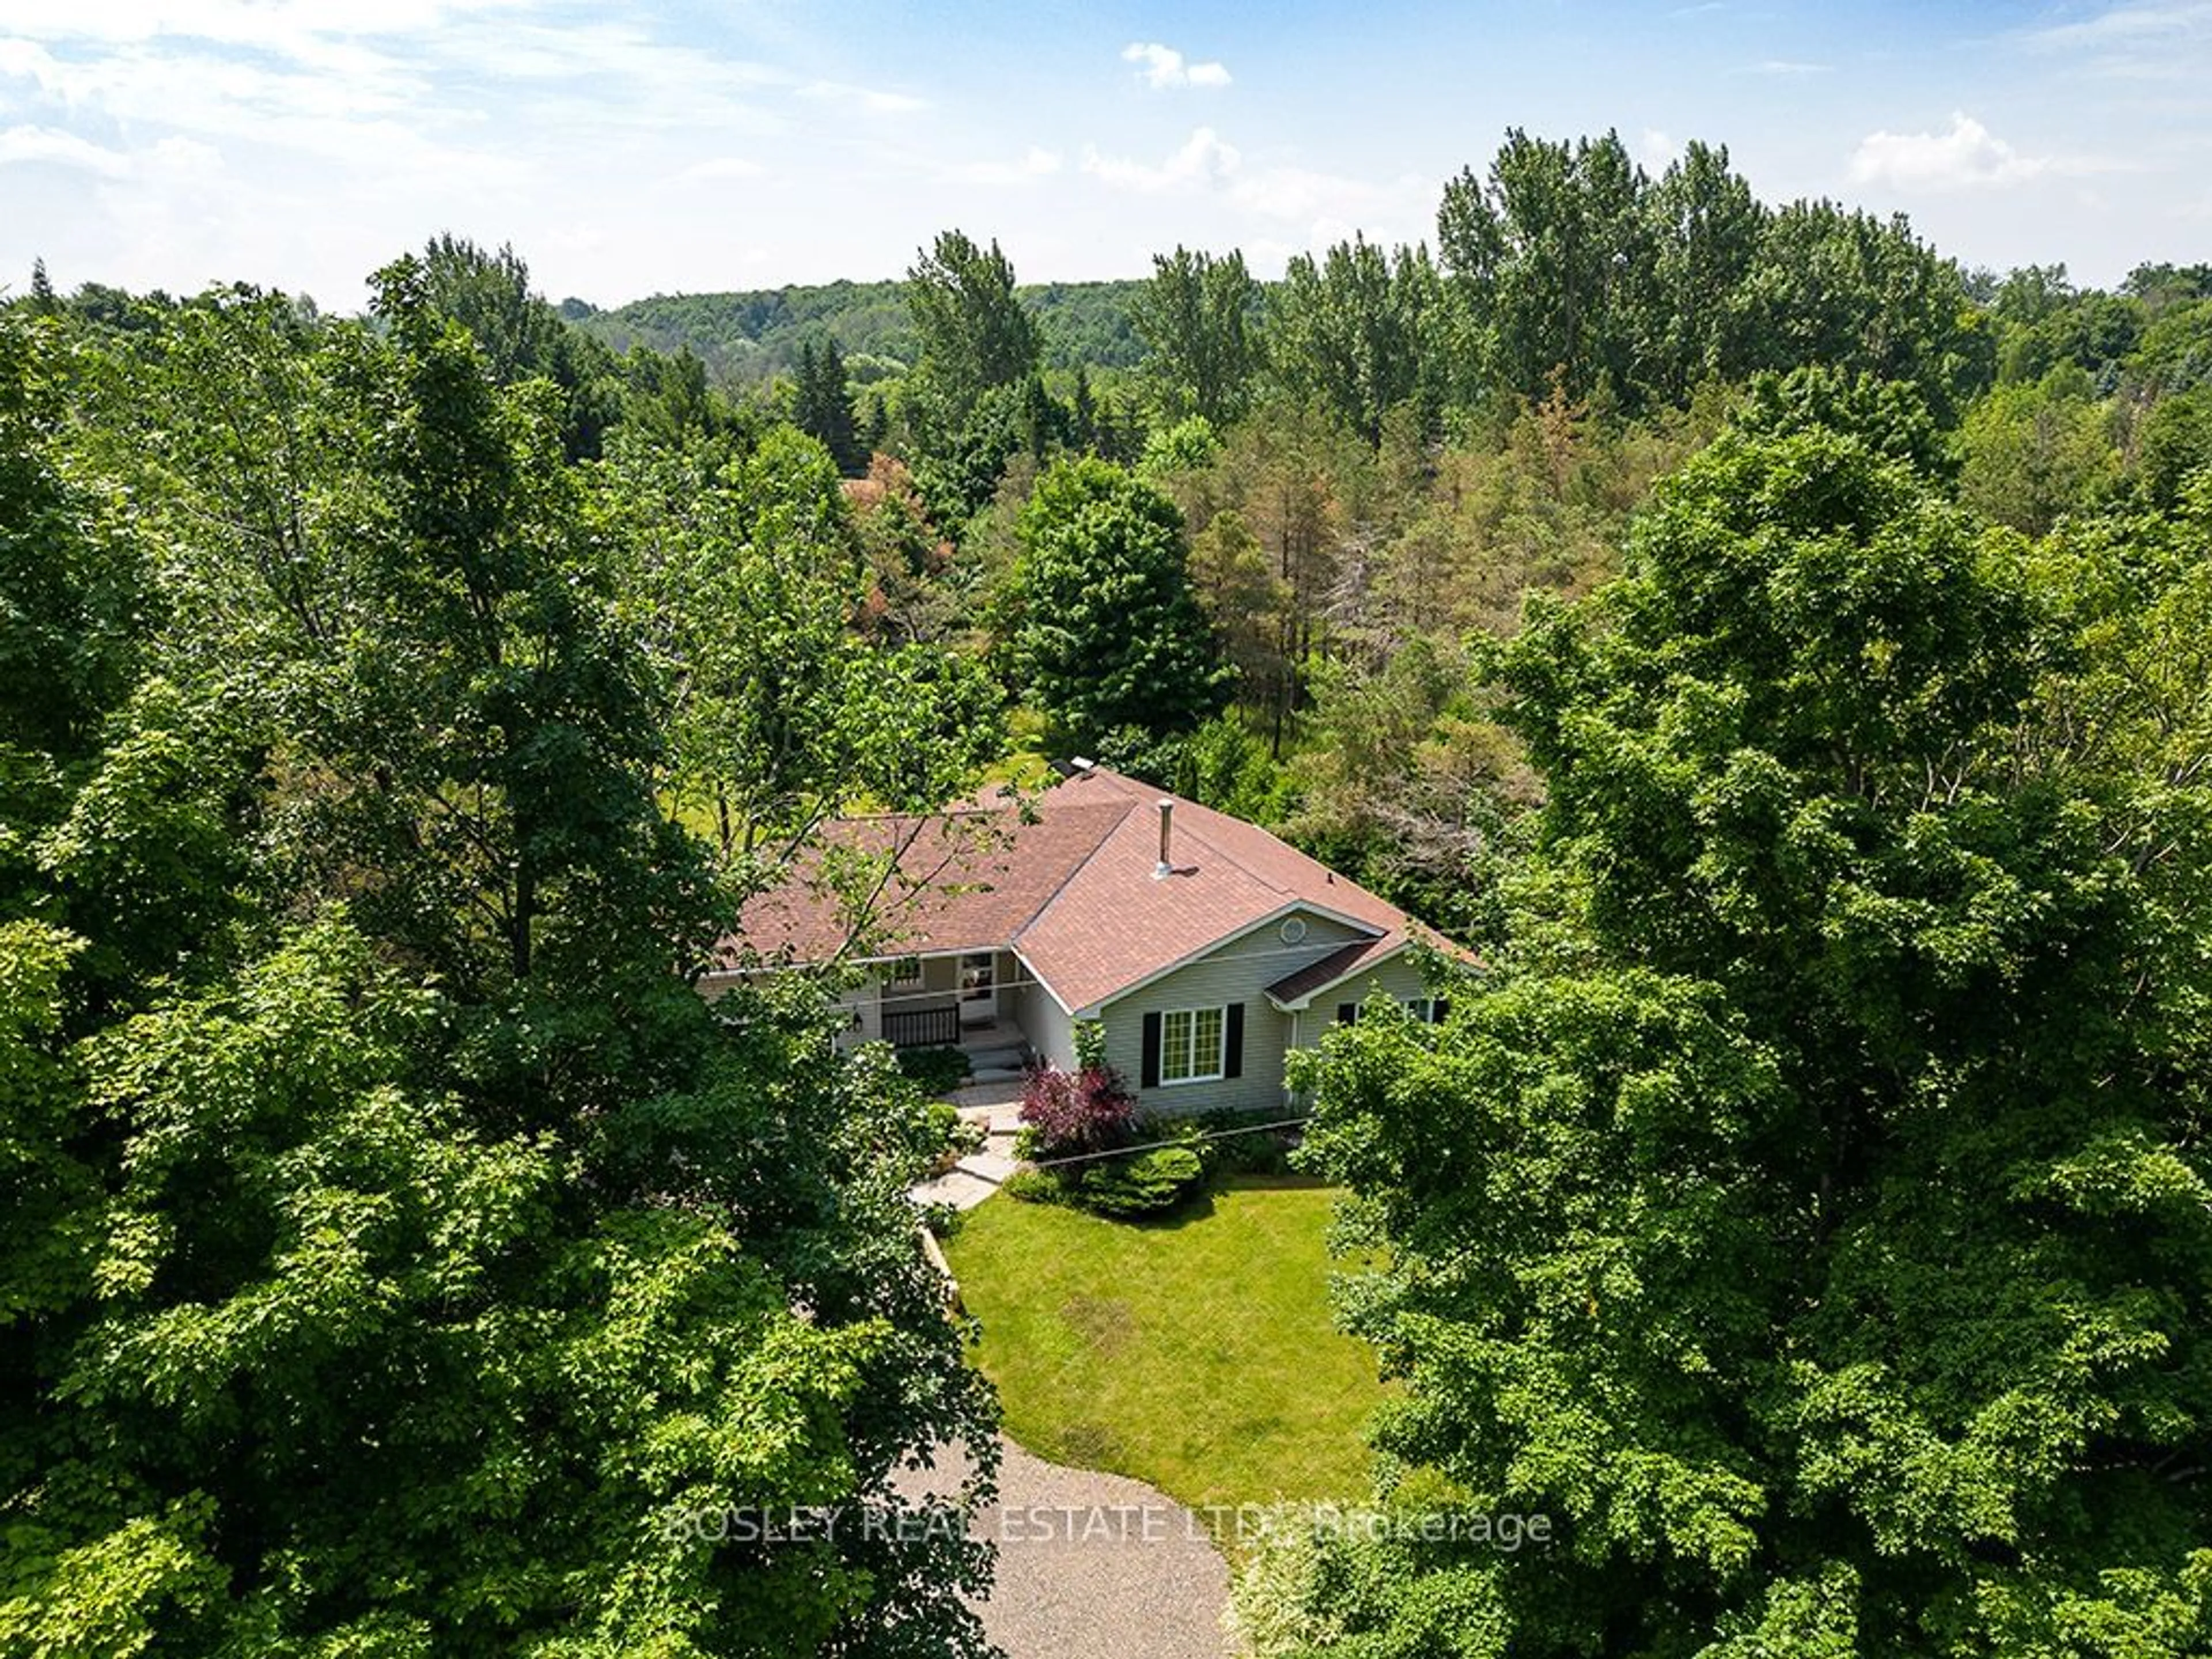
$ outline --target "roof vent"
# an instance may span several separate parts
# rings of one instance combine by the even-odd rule
[[[1163,798],[1158,803],[1159,826],[1158,859],[1152,873],[1155,879],[1164,878],[1172,873],[1172,817],[1173,800]]]

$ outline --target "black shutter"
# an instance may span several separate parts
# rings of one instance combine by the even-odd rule
[[[1434,1000],[1432,1013],[1433,1022],[1439,1024],[1444,1023],[1449,1012],[1450,1003],[1448,999],[1440,998]]]
[[[1228,1006],[1226,1016],[1226,1039],[1224,1072],[1226,1078],[1234,1079],[1241,1076],[1243,1054],[1244,1006],[1242,1002]]]
[[[1163,1015],[1158,1011],[1146,1013],[1143,1018],[1142,1040],[1141,1087],[1154,1088],[1160,1086]]]
[[[1356,1002],[1346,1002],[1337,1005],[1336,1023],[1346,1024],[1355,1023],[1358,1016],[1358,1007]]]

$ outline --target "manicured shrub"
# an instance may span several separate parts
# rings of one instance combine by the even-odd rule
[[[1017,1170],[1005,1178],[999,1189],[1002,1195],[1022,1202],[1050,1205],[1066,1205],[1072,1201],[1071,1192],[1054,1171],[1024,1169]]]
[[[1195,1151],[1179,1146],[1163,1148],[1124,1159],[1104,1160],[1086,1172],[1070,1193],[1071,1201],[1085,1209],[1109,1218],[1127,1218],[1161,1213],[1176,1206],[1198,1186],[1203,1176],[1203,1164]]]

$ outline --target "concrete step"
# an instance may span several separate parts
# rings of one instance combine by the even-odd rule
[[[908,1196],[918,1205],[947,1203],[957,1209],[970,1208],[997,1191],[1002,1182],[1019,1166],[1016,1159],[1005,1153],[987,1150],[963,1158],[951,1171],[914,1188]]]
[[[918,1206],[944,1204],[958,1210],[970,1209],[997,1191],[996,1185],[957,1169],[910,1189],[909,1199]]]
[[[970,1074],[969,1086],[990,1084],[1018,1083],[1024,1074],[1019,1068],[1012,1066],[976,1067]]]
[[[971,1074],[979,1074],[986,1071],[1010,1071],[1018,1074],[1026,1065],[1026,1051],[1018,1046],[1001,1048],[972,1051],[967,1055]]]

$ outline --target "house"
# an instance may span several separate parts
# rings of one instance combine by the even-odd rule
[[[1285,1060],[1378,991],[1438,1018],[1449,994],[1422,974],[1474,958],[1389,904],[1260,828],[1079,760],[1065,777],[1026,806],[1000,793],[936,817],[842,819],[827,839],[830,848],[875,856],[848,862],[883,877],[866,982],[848,994],[856,1037],[906,1046],[957,1044],[974,1049],[1015,1049],[1066,1069],[1076,1066],[1078,1027],[1097,1021],[1106,1060],[1139,1088],[1141,1105],[1156,1112],[1278,1108],[1285,1098]],[[751,901],[708,988],[779,963],[817,963],[850,954],[850,939],[820,868],[834,849],[790,882]]]

